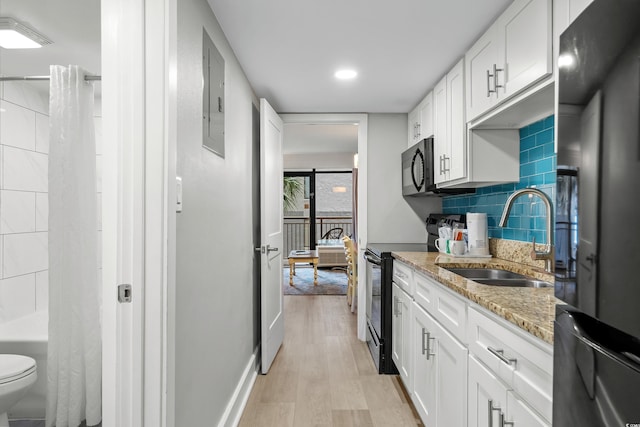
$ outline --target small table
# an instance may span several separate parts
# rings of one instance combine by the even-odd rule
[[[317,270],[318,262],[319,258],[317,250],[307,250],[303,251],[299,250],[294,250],[289,253],[288,260],[290,271],[290,276],[289,285],[293,287],[293,277],[295,274],[295,262],[303,263],[302,262],[312,263],[314,268],[314,286],[318,285],[317,284]]]

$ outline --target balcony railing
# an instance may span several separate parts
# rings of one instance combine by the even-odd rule
[[[309,249],[310,241],[310,219],[307,217],[286,217],[284,220],[284,233],[283,237],[284,241],[284,256],[286,257],[291,250]],[[349,236],[353,234],[353,226],[352,217],[316,217],[316,240],[320,240],[326,232],[334,228],[342,228],[343,230],[341,237],[346,235]]]

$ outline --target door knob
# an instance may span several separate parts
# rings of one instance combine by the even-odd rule
[[[276,246],[275,248],[271,247],[269,246],[271,245],[267,245],[266,248],[267,253],[273,252],[277,252],[279,250]]]

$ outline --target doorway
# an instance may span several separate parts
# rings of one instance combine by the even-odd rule
[[[320,125],[349,125],[357,127],[357,165],[352,157],[347,169],[351,169],[356,165],[358,179],[355,189],[358,209],[354,217],[355,226],[353,232],[357,246],[358,279],[359,283],[365,283],[366,275],[363,257],[367,239],[367,150],[368,116],[364,114],[281,114],[285,127],[285,141],[289,134],[287,129],[290,124],[315,126]],[[363,310],[359,310],[357,314],[357,331],[358,339],[365,341],[366,316]],[[357,291],[357,297],[361,302],[365,297],[364,287],[360,286]],[[297,169],[313,170],[314,165],[308,165]],[[322,145],[321,141],[316,146]]]

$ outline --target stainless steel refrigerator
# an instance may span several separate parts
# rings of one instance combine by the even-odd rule
[[[640,425],[640,0],[595,0],[561,36],[558,63],[558,156],[557,217],[565,220],[555,225],[563,248],[558,260],[556,296],[569,304],[557,308],[554,339],[554,426],[572,426],[592,427]]]

